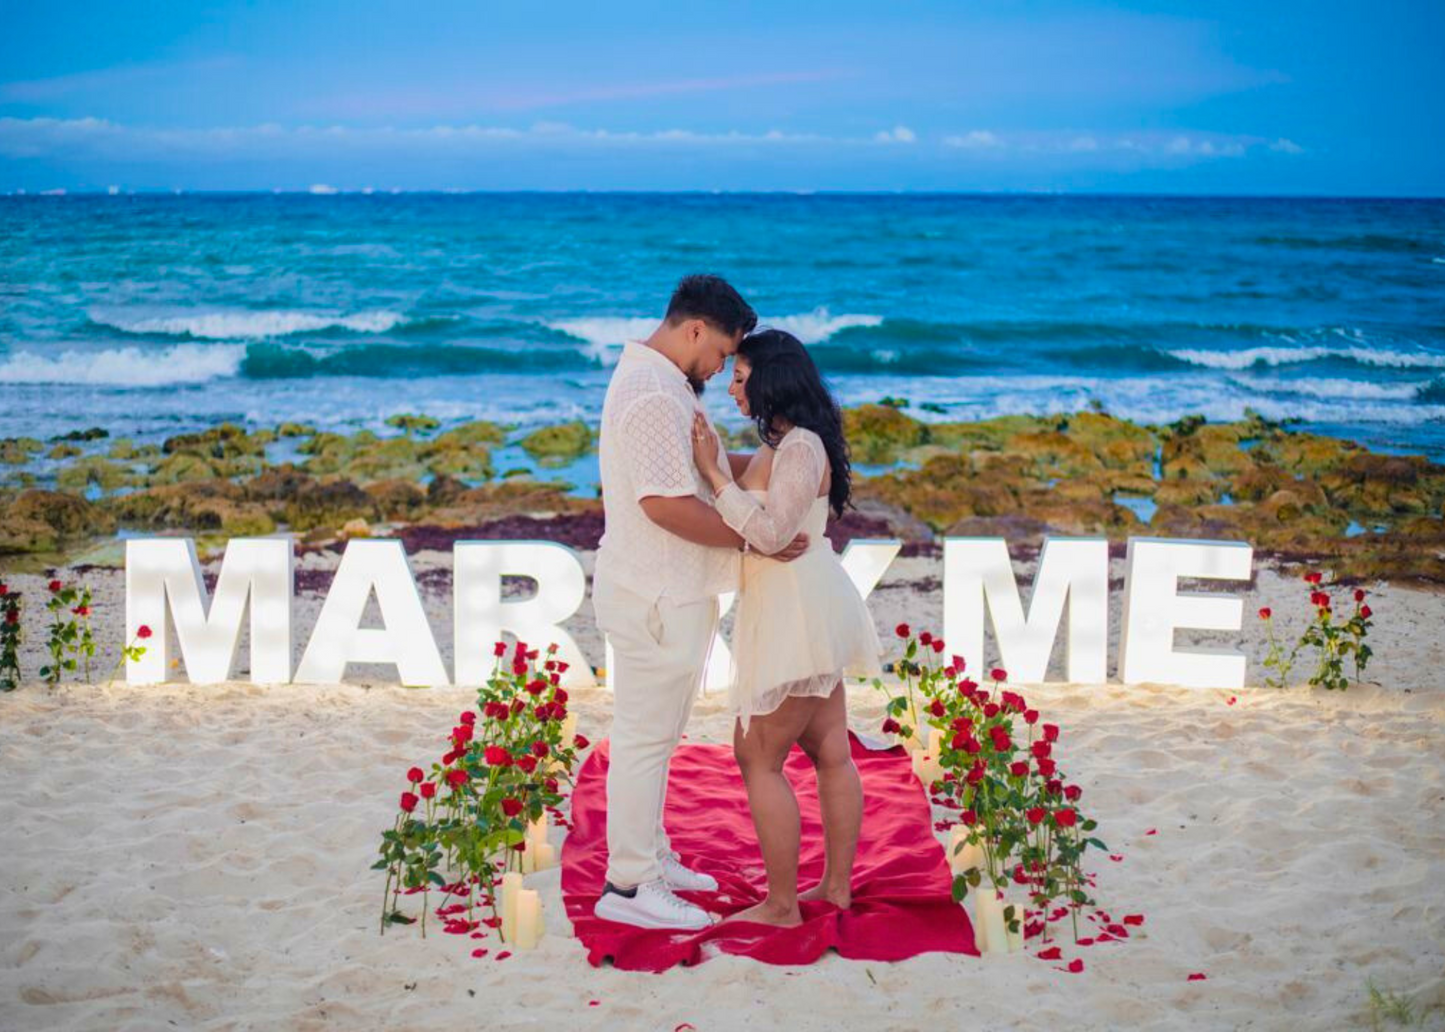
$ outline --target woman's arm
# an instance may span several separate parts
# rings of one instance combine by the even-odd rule
[[[733,480],[739,479],[752,459],[752,453],[740,453],[728,452],[727,457]]]
[[[799,435],[785,443],[775,454],[765,500],[761,503],[730,480],[721,486],[716,498],[717,509],[724,522],[762,553],[770,554],[781,548],[799,532],[808,516],[826,470],[826,459],[812,443]]]

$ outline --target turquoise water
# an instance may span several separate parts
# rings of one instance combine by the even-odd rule
[[[681,273],[712,270],[732,278],[765,319],[805,340],[845,403],[904,396],[922,418],[981,418],[1002,413],[1068,411],[1095,403],[1118,415],[1159,422],[1198,412],[1212,419],[1239,418],[1247,408],[1382,447],[1445,456],[1445,201],[874,195],[421,194],[324,196],[244,195],[0,197],[0,435],[47,436],[98,423],[115,435],[149,439],[226,419],[269,425],[292,418],[335,428],[377,426],[397,411],[531,423],[595,416],[621,341],[650,331]],[[719,383],[706,397],[720,417],[732,413]]]

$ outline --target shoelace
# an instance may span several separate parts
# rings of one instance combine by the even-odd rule
[[[654,891],[654,895],[660,895],[668,905],[679,911],[686,912],[696,908],[691,904],[679,897],[668,889],[665,885],[658,883]]]

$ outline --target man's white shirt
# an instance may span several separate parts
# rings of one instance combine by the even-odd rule
[[[664,355],[641,342],[626,342],[612,375],[603,405],[599,441],[599,463],[603,492],[605,527],[599,546],[595,573],[652,601],[663,594],[682,604],[737,589],[739,553],[736,549],[692,543],[658,526],[645,515],[639,500],[648,495],[672,497],[696,496],[711,506],[712,493],[694,465],[691,440],[693,412],[704,411],[685,374]],[[720,461],[726,469],[726,452],[719,442]]]

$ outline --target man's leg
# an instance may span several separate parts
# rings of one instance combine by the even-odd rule
[[[706,635],[715,623],[716,601],[676,606],[664,597],[653,604],[621,587],[595,583],[594,599],[599,627],[612,639],[614,670],[608,673],[615,693],[607,792],[608,881],[624,889],[661,877],[657,837],[666,766],[689,714],[697,683],[699,654],[706,654]]]
[[[684,733],[704,678],[711,649],[717,631],[720,615],[717,599],[713,599],[699,605],[711,606],[712,614],[701,652],[697,656],[696,676],[678,723],[674,730],[674,741],[679,743]],[[672,849],[663,818],[671,761],[676,749],[668,755],[659,787],[658,802],[658,819],[656,836],[658,856],[660,860],[671,855]]]

